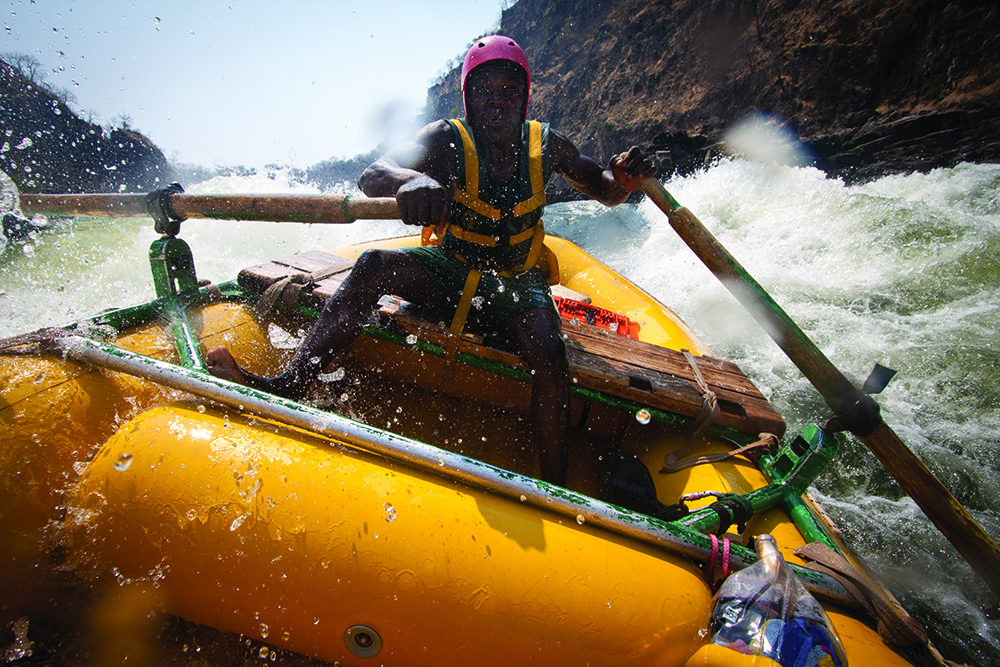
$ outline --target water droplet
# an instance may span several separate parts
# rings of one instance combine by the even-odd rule
[[[286,642],[290,640],[290,631],[286,631],[282,633],[282,640]]]
[[[114,464],[115,469],[119,471],[124,471],[128,469],[132,462],[133,456],[131,453],[122,453],[117,459]]]
[[[649,410],[644,408],[637,411],[635,417],[638,422],[644,425],[650,423],[651,419],[651,414]]]
[[[477,310],[481,310],[483,306],[484,302],[484,297],[480,296],[477,296],[472,299],[471,303]]]
[[[43,381],[45,377],[45,373],[39,373],[35,376],[34,380],[34,384],[39,384]]]
[[[267,624],[265,623],[261,623],[260,626],[260,631],[262,638],[266,638],[268,636],[269,632],[269,628]]]
[[[390,503],[386,502],[384,505],[384,509],[386,514],[385,519],[387,523],[392,523],[397,515],[396,511]]]
[[[23,254],[29,258],[35,256],[35,247],[30,244],[25,244],[22,248]]]
[[[546,499],[546,502],[550,504],[554,501],[553,500],[552,496],[548,496]]]
[[[278,325],[272,323],[268,325],[268,337],[273,347],[280,349],[295,349],[301,342],[301,338],[295,336]]]
[[[443,467],[445,463],[444,460],[439,460],[438,463],[439,467]]]
[[[415,334],[411,334],[406,337],[405,341],[407,345],[414,345],[418,342],[418,338]]]
[[[309,359],[310,363],[314,365],[319,365],[321,361],[320,357],[316,356],[314,356]]]
[[[526,502],[527,499],[525,495],[523,494],[521,494],[519,500],[520,498],[520,502]]]
[[[499,293],[503,293],[505,290],[505,286],[501,283],[500,282],[497,286],[497,290]]]
[[[336,382],[341,380],[345,377],[346,373],[345,368],[339,368],[332,373],[320,374],[316,377],[322,382]]]
[[[585,522],[585,518],[582,514],[578,514],[576,518],[578,524],[583,525]]]
[[[206,409],[207,408],[203,405],[198,405],[197,407],[197,411],[200,413],[205,413]]]
[[[262,647],[259,652],[259,657],[263,659],[265,659],[269,653],[269,649],[266,647]]]
[[[512,299],[515,303],[519,302],[519,297],[518,293],[514,292],[513,294],[512,292]]]

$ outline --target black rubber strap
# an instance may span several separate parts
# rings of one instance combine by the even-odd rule
[[[895,370],[876,364],[862,388],[862,397],[852,406],[843,412],[832,417],[824,427],[826,431],[833,433],[848,431],[856,436],[861,437],[868,435],[874,431],[882,421],[879,406],[869,394],[879,394],[896,374]]]
[[[828,432],[833,433],[848,431],[861,438],[873,432],[882,421],[879,406],[871,396],[865,394],[850,408],[844,412],[836,415],[829,419],[824,428]]]
[[[706,508],[713,511],[719,516],[719,526],[716,532],[720,534],[726,531],[730,525],[736,524],[739,532],[742,533],[745,529],[746,522],[752,515],[752,508],[747,502],[735,497],[732,497],[719,500]]]
[[[173,183],[168,186],[156,190],[146,195],[146,203],[147,213],[153,218],[155,231],[160,234],[172,237],[178,236],[180,229],[180,223],[185,219],[176,215],[170,206],[169,200],[171,195],[185,192],[179,183]]]

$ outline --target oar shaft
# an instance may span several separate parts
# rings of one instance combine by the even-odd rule
[[[28,215],[64,215],[94,217],[135,217],[148,215],[145,201],[147,195],[139,194],[22,194],[19,199],[21,210]]]
[[[772,338],[818,390],[835,413],[841,413],[854,405],[863,394],[833,364],[770,296],[688,209],[681,207],[654,177],[640,181],[643,191],[666,214],[671,225],[682,239],[758,321]],[[860,438],[945,537],[953,544],[996,594],[1000,595],[1000,548],[950,492],[883,420],[873,432]]]
[[[815,385],[835,413],[841,413],[853,406],[861,396],[860,392],[833,364],[774,300],[702,224],[688,208],[673,209],[668,215],[671,225],[695,253],[764,327],[783,351]]]
[[[169,207],[176,216],[186,219],[199,218],[307,223],[312,224],[345,224],[361,219],[399,219],[398,209],[394,198],[365,198],[342,195],[198,195],[178,193],[169,196]],[[95,217],[134,217],[148,215],[145,194],[62,194],[58,195],[20,195],[20,207],[25,214],[65,215]]]

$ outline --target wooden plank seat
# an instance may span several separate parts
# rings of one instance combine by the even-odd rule
[[[681,352],[624,337],[601,327],[564,319],[570,374],[579,385],[613,396],[688,417],[697,417],[702,410],[703,398],[697,386],[693,369]],[[702,355],[697,361],[704,380],[716,395],[721,410],[715,425],[754,435],[764,432],[782,436],[785,430],[785,422],[756,387],[734,362]],[[295,304],[319,310],[349,274],[351,261],[328,252],[310,251],[244,269],[238,276],[239,284],[252,293],[262,294],[273,284],[295,274],[312,274],[328,269],[336,272],[315,283],[288,287],[281,299],[285,307]],[[443,347],[448,337],[447,324],[428,322],[397,297],[384,297],[380,303],[380,318],[385,328]],[[480,335],[467,332],[462,335],[459,352],[520,369],[527,369],[516,354],[492,345]]]

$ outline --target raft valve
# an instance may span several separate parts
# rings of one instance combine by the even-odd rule
[[[344,635],[344,640],[347,648],[354,655],[361,658],[366,658],[373,657],[379,653],[382,647],[382,641],[380,636],[373,628],[363,625],[355,625],[347,629]]]

